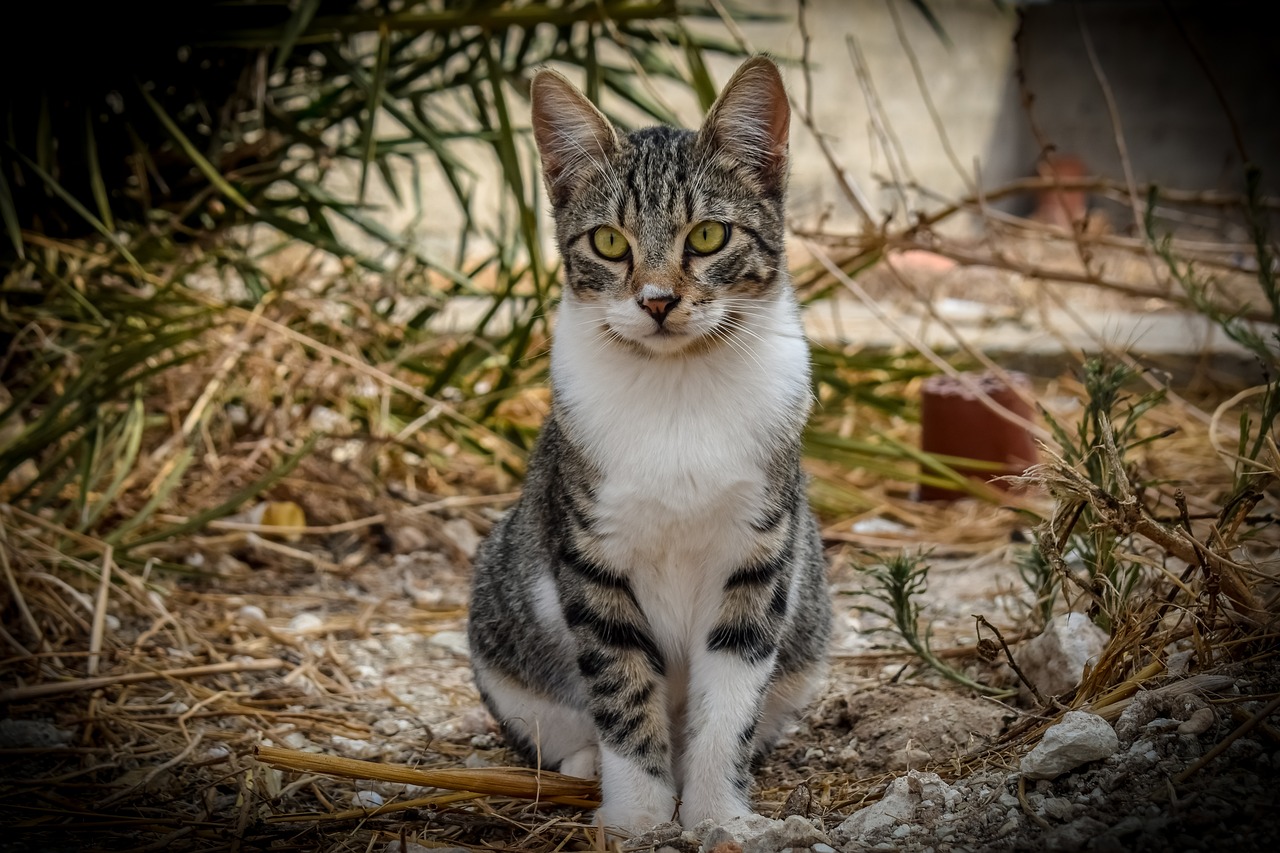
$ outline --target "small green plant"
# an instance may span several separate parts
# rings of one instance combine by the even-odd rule
[[[1015,558],[1015,564],[1021,579],[1031,594],[1030,612],[1037,628],[1043,628],[1052,618],[1055,604],[1058,598],[1058,579],[1051,564],[1040,549],[1034,545],[1025,545],[1020,547]]]
[[[930,667],[949,680],[985,695],[996,696],[1010,695],[1010,691],[985,685],[970,678],[934,654],[931,647],[929,625],[925,623],[922,634],[919,598],[927,591],[927,576],[930,567],[924,554],[911,555],[904,551],[864,570],[874,583],[867,593],[884,605],[888,610],[868,609],[874,613],[891,621],[898,633],[916,655]]]
[[[1130,451],[1168,434],[1138,435],[1142,418],[1165,399],[1164,389],[1150,390],[1135,397],[1127,390],[1137,375],[1131,367],[1092,358],[1085,363],[1082,376],[1085,391],[1084,410],[1073,431],[1047,412],[1042,412],[1061,448],[1061,460],[1079,471],[1092,486],[1106,494],[1129,494],[1134,473],[1125,458]],[[1066,566],[1074,563],[1083,567],[1087,577],[1082,586],[1093,599],[1089,613],[1104,629],[1109,629],[1126,609],[1128,600],[1142,576],[1142,566],[1123,556],[1129,537],[1098,523],[1096,513],[1086,500],[1074,503],[1068,513],[1075,516],[1058,521],[1059,540],[1041,543],[1041,548],[1061,557],[1048,559],[1049,565]],[[1032,572],[1039,588],[1033,589],[1038,602],[1043,594],[1044,577]]]

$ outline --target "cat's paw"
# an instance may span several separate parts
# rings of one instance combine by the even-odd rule
[[[735,818],[754,815],[746,798],[725,792],[701,796],[696,792],[686,792],[680,807],[680,823],[687,828],[691,828],[707,819],[721,826]]]
[[[665,808],[636,808],[635,804],[612,801],[606,799],[597,811],[596,820],[598,825],[619,830],[633,837],[648,832],[657,826],[672,821],[675,803],[666,804]]]
[[[559,772],[569,776],[585,779],[597,779],[599,775],[599,750],[595,745],[591,745],[575,752],[564,759],[560,765]]]

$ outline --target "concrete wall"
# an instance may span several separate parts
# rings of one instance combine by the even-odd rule
[[[1019,17],[987,0],[929,0],[950,40],[944,43],[906,0],[807,0],[813,91],[807,96],[799,66],[784,69],[789,87],[801,102],[811,98],[814,117],[837,158],[880,215],[894,208],[897,195],[882,182],[891,175],[888,150],[901,151],[900,176],[946,198],[961,195],[977,174],[986,188],[1032,172],[1039,149],[1020,98],[1014,37]],[[1240,164],[1227,119],[1201,69],[1159,1],[1080,3],[1080,14],[1093,39],[1100,64],[1112,88],[1137,179],[1187,189],[1240,189]],[[1078,156],[1099,175],[1122,177],[1113,128],[1095,73],[1087,57],[1073,4],[1030,3],[1023,6],[1022,48],[1035,121],[1060,151]],[[1270,189],[1280,185],[1280,116],[1276,85],[1280,64],[1274,31],[1258,24],[1265,4],[1229,1],[1176,5],[1225,91],[1251,157],[1263,167]],[[797,225],[853,230],[858,224],[812,134],[796,119],[792,127],[791,214]],[[783,58],[799,58],[804,48],[795,0],[750,0],[749,8],[779,16],[778,22],[743,25],[754,46]],[[461,217],[441,177],[424,161],[423,191],[429,215],[416,225],[417,238],[432,252],[449,252]],[[482,146],[468,162],[478,174],[478,212],[482,221],[496,221],[500,180]],[[856,41],[882,108],[883,123],[897,141],[887,146],[878,134],[850,54],[850,40]],[[701,120],[691,95],[667,86],[660,92],[688,126]],[[381,216],[394,229],[410,224],[411,211],[397,209],[375,189],[371,199],[386,206]],[[722,86],[737,63],[727,59],[711,62],[712,77]],[[915,55],[938,118],[932,118],[909,57]],[[625,114],[627,106],[606,100],[605,106]],[[913,193],[912,205],[936,204]],[[699,24],[723,35],[717,22]],[[955,158],[946,153],[944,132]]]

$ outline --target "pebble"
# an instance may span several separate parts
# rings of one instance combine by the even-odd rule
[[[466,633],[461,631],[441,631],[432,635],[427,642],[431,645],[442,648],[460,657],[469,657],[469,647]]]
[[[1021,771],[1029,779],[1053,779],[1084,764],[1111,756],[1120,746],[1115,730],[1102,717],[1083,711],[1069,711],[1064,715],[1063,720],[1046,731],[1041,741],[1021,762]]]
[[[236,612],[235,617],[236,621],[249,625],[258,625],[264,623],[266,619],[266,615],[263,609],[256,605],[247,604],[240,607]]]
[[[332,735],[331,739],[333,746],[340,752],[346,756],[365,759],[376,757],[380,754],[380,745],[366,740],[348,738],[338,735]]]
[[[75,735],[72,731],[60,729],[51,723],[40,720],[28,720],[2,719],[0,723],[0,748],[16,748],[51,747],[70,742]]]
[[[1045,696],[1060,695],[1076,687],[1079,683],[1085,667],[1095,661],[1109,640],[1109,635],[1082,613],[1066,613],[1055,617],[1038,637],[1025,644],[1018,654],[1018,662],[1025,675]],[[1023,687],[1024,695],[1030,693]]]
[[[1177,731],[1179,735],[1196,736],[1203,734],[1211,728],[1216,721],[1216,715],[1211,707],[1203,707],[1193,712],[1187,720],[1178,726]]]
[[[283,745],[291,749],[300,750],[304,749],[309,743],[307,738],[302,732],[294,730],[286,733],[279,738]]]
[[[290,632],[299,633],[309,633],[318,632],[323,626],[323,620],[317,615],[313,613],[300,613],[291,619],[287,628]]]
[[[397,734],[402,730],[400,721],[393,719],[385,718],[377,721],[373,724],[373,728],[376,733],[380,735],[389,737]]]
[[[352,799],[353,804],[356,808],[369,809],[374,809],[384,804],[384,798],[376,792],[365,790],[359,790],[354,793]]]

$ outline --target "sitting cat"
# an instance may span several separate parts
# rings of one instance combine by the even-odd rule
[[[738,69],[697,133],[660,126],[623,135],[566,80],[552,71],[540,71],[532,82],[533,123],[566,276],[552,350],[553,407],[530,459],[523,497],[492,531],[477,556],[469,630],[477,687],[511,745],[544,768],[601,780],[600,822],[635,833],[678,816],[685,825],[749,814],[750,770],[813,693],[823,669],[831,615],[821,543],[800,467],[800,437],[811,403],[809,356],[784,256],[784,203],[790,110],[778,70],[759,56]]]

